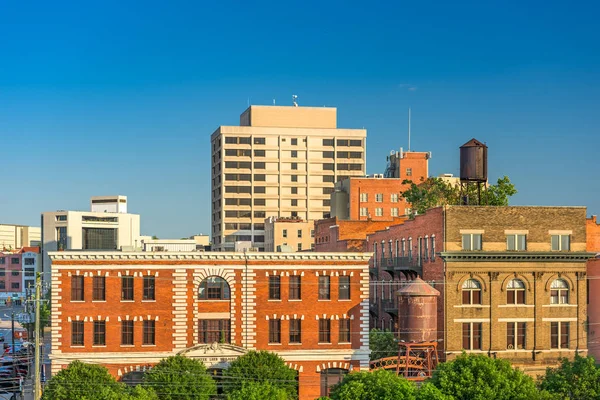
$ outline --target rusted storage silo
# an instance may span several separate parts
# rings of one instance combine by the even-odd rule
[[[487,151],[488,149],[486,145],[473,138],[462,146],[460,148],[460,180],[470,182],[487,182]]]
[[[399,337],[401,341],[412,342],[433,341],[437,340],[437,299],[440,294],[440,292],[418,277],[396,292],[398,299],[399,331]]]

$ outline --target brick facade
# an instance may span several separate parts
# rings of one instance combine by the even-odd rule
[[[588,261],[587,265],[588,293],[588,318],[589,322],[588,343],[589,354],[595,357],[596,361],[600,359],[600,329],[597,327],[600,326],[600,296],[597,294],[600,293],[600,225],[597,221],[597,217],[595,215],[586,220],[587,240],[587,250],[591,252],[597,253],[597,258]]]
[[[332,218],[315,221],[315,250],[321,252],[339,252],[354,251],[361,252],[368,251],[366,241],[367,235],[382,229],[384,229],[390,225],[402,223],[407,218],[401,217],[392,219],[385,221],[353,221],[341,220],[337,218]]]
[[[585,207],[499,207],[447,206],[430,210],[412,220],[368,236],[369,250],[375,253],[372,263],[371,299],[374,303],[371,308],[371,327],[394,324],[402,310],[395,309],[394,291],[416,272],[442,293],[438,301],[438,336],[445,358],[451,358],[465,349],[471,352],[486,354],[509,359],[532,374],[543,373],[546,366],[556,364],[559,357],[572,357],[574,352],[587,352],[586,313],[586,261],[592,255],[586,252],[586,232]],[[520,300],[509,304],[508,284],[523,284]],[[551,243],[553,235],[568,236],[568,247],[554,252]],[[523,250],[507,250],[509,237],[516,239],[517,234],[527,244]],[[474,235],[481,238],[480,249],[463,250],[463,236],[472,241]],[[470,278],[476,287],[475,304],[463,304],[464,291],[469,295]],[[566,301],[552,296],[558,292],[550,287],[554,284],[563,284]],[[557,348],[553,345],[551,332],[558,324],[563,335],[554,335],[555,340],[563,340]],[[511,324],[520,334],[509,334]],[[466,342],[474,339],[476,344],[465,347]],[[408,248],[412,249],[412,261],[409,260]],[[514,339],[514,345],[509,346],[509,338]],[[480,341],[478,332],[481,325]]]
[[[103,364],[118,378],[131,372],[150,368],[162,358],[179,353],[202,360],[210,368],[224,368],[224,363],[251,349],[275,351],[299,372],[299,399],[314,399],[321,395],[321,372],[333,368],[347,371],[368,369],[368,254],[353,253],[335,254],[309,253],[305,254],[255,253],[244,255],[240,253],[130,253],[52,252],[52,373],[56,372],[74,360]],[[199,321],[228,320],[230,340],[204,341]],[[230,295],[225,299],[200,299],[201,287],[208,277],[217,277],[226,282]],[[301,343],[291,343],[289,320],[301,320]],[[143,321],[154,321],[155,335],[153,343],[144,344]],[[122,321],[133,321],[133,344],[123,344]],[[105,278],[104,300],[94,300],[94,277]],[[319,299],[319,279],[327,275],[330,283],[330,299]],[[133,300],[122,300],[124,276],[133,277]],[[98,320],[106,326],[105,342],[95,345],[94,324]],[[75,321],[83,321],[83,342],[74,346],[72,328]],[[290,278],[297,275],[301,282],[300,300],[291,299]],[[319,320],[330,320],[330,341],[319,339]],[[144,299],[144,279],[154,279],[155,299]],[[278,277],[280,299],[270,299],[269,277]],[[339,322],[347,318],[350,325],[350,341],[342,340]],[[342,277],[349,279],[349,299],[339,298]],[[274,320],[280,324],[280,341],[273,340],[269,323]],[[76,301],[78,291],[70,285],[83,278],[83,300]],[[215,333],[223,339],[225,330]]]

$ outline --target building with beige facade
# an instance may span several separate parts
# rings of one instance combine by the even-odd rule
[[[305,221],[296,217],[270,217],[265,220],[265,242],[264,247],[266,252],[291,252],[309,250],[314,249],[314,221]]]
[[[41,228],[21,225],[0,224],[0,249],[13,250],[19,249],[24,247],[37,246],[41,245]]]
[[[236,242],[251,242],[252,246],[263,252],[265,248],[265,218],[269,216],[282,217],[298,217],[305,221],[314,221],[328,216],[330,212],[330,195],[336,182],[347,176],[365,176],[365,153],[366,129],[338,129],[337,124],[337,108],[323,107],[250,106],[240,117],[240,126],[221,126],[211,135],[212,161],[212,225],[213,251],[232,251]]]

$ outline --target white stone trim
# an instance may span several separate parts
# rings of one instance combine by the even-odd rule
[[[577,322],[579,318],[575,317],[554,317],[552,318],[542,318],[542,321],[545,322]]]

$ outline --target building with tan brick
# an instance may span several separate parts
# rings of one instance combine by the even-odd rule
[[[265,252],[288,252],[305,251],[314,249],[314,238],[315,234],[313,221],[305,221],[297,217],[270,217],[265,220]]]
[[[368,260],[371,254],[355,253],[291,253],[163,252],[113,252],[65,251],[49,253],[52,260],[52,334],[51,369],[54,374],[75,360],[106,366],[113,375],[127,381],[168,356],[179,354],[202,360],[213,374],[227,367],[228,362],[251,350],[268,350],[278,354],[298,373],[299,399],[314,399],[328,393],[329,388],[351,370],[369,369],[368,282]]]
[[[576,352],[587,354],[587,308],[586,261],[594,255],[586,250],[586,207],[516,207],[446,206],[429,210],[414,219],[368,236],[369,250],[373,251],[371,283],[371,327],[396,328],[398,315],[404,312],[397,307],[396,290],[418,274],[441,294],[438,300],[438,338],[443,355],[449,360],[464,351],[508,359],[531,374],[543,373],[547,365],[555,365],[560,357],[572,357]]]
[[[366,166],[365,143],[366,129],[341,129],[337,127],[337,109],[329,107],[250,106],[240,117],[240,126],[221,126],[211,135],[212,175],[212,249],[218,251],[233,251],[237,242],[248,242],[260,251],[264,251],[265,234],[264,219],[269,216],[284,217],[298,217],[305,221],[312,221],[328,217],[330,213],[330,195],[336,182],[347,176],[365,176]]]

